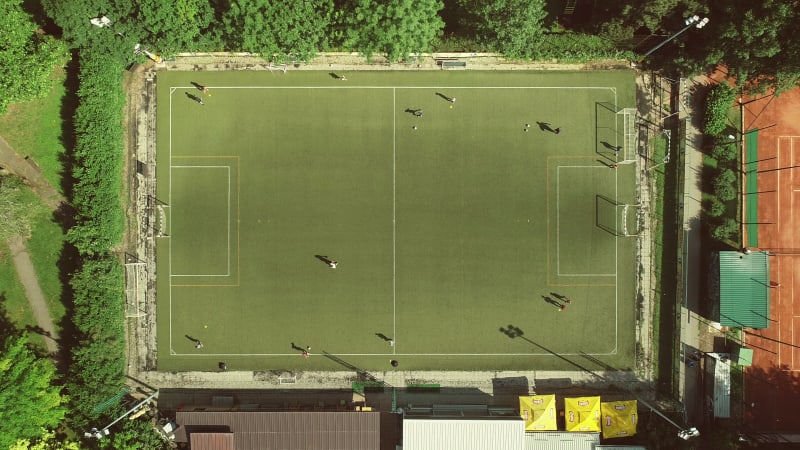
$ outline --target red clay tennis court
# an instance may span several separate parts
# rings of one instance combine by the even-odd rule
[[[783,431],[800,428],[800,416],[797,412],[800,402],[800,219],[798,215],[800,211],[800,88],[777,96],[769,95],[742,99],[743,125],[746,146],[757,142],[757,163],[753,165],[752,150],[745,152],[751,165],[747,175],[757,175],[757,188],[744,196],[757,195],[757,226],[745,231],[745,244],[770,252],[771,299],[769,327],[761,330],[745,328],[744,344],[754,350],[752,366],[745,369],[744,422],[752,428],[763,431]],[[750,130],[758,130],[757,139],[747,139]]]

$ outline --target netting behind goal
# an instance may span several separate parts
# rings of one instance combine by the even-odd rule
[[[637,147],[636,108],[624,108],[617,113],[622,116],[623,122],[623,149],[622,153],[623,159],[619,163],[635,163],[638,154]]]

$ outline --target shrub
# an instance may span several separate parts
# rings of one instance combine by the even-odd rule
[[[726,162],[736,161],[738,157],[738,148],[737,142],[729,140],[726,136],[725,138],[716,140],[712,152],[712,156],[719,161]]]
[[[719,217],[724,214],[726,209],[725,204],[721,200],[716,197],[712,197],[707,201],[706,208],[707,214],[712,217]]]
[[[717,225],[713,228],[711,233],[712,237],[720,241],[729,239],[732,235],[738,232],[739,225],[735,220],[731,218],[727,218],[721,223]]]
[[[735,199],[737,194],[736,181],[736,174],[730,169],[725,168],[720,172],[713,181],[714,194],[722,201],[729,201]]]
[[[732,87],[725,83],[721,83],[714,86],[710,91],[706,99],[706,108],[705,112],[703,132],[708,135],[717,135],[723,132],[727,125],[727,114],[729,109],[734,103],[736,96],[736,92]]]

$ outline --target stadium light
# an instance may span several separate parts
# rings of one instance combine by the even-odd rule
[[[699,29],[703,28],[710,20],[706,17],[701,19],[699,15],[694,15],[684,20],[685,27],[680,30],[644,54],[639,60],[640,62],[659,49],[693,26]]]

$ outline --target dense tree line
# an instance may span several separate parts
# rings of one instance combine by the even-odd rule
[[[40,32],[39,24],[35,23],[32,16],[22,9],[22,0],[3,0],[0,4],[0,34],[2,41],[0,45],[0,114],[4,113],[10,103],[29,100],[42,97],[46,94],[53,68],[66,58],[66,49],[62,42]]]

